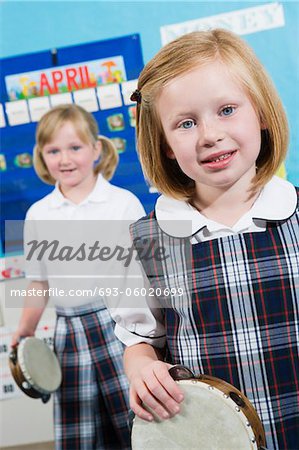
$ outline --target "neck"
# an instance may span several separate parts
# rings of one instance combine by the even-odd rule
[[[259,192],[252,194],[249,189],[250,184],[243,188],[239,185],[233,185],[225,189],[221,189],[208,186],[196,186],[196,193],[192,202],[192,205],[203,215],[212,220],[223,224],[227,226],[231,227],[246,213],[250,210],[258,196]]]
[[[81,203],[92,191],[96,183],[97,178],[93,173],[92,177],[88,178],[85,182],[77,186],[59,186],[60,191],[62,192],[63,196],[72,202],[72,203],[77,204]]]

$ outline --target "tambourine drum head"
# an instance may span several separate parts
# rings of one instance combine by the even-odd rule
[[[132,450],[188,449],[213,450],[250,450],[257,449],[253,430],[246,417],[234,401],[218,389],[204,383],[187,380],[178,382],[186,397],[181,405],[181,412],[170,419],[159,421],[147,422],[135,416],[132,432]]]
[[[61,370],[56,356],[53,352],[42,340],[35,338],[27,338],[19,344],[18,353],[18,359],[24,375],[26,378],[38,391],[46,393],[51,393],[58,389],[61,382]]]

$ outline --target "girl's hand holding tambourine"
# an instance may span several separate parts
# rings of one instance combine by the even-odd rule
[[[35,332],[36,331],[30,328],[31,327],[23,326],[19,326],[18,328],[13,335],[11,343],[11,347],[16,347],[19,343],[21,339],[22,338],[26,337],[30,337],[34,336]]]
[[[180,404],[184,398],[182,391],[177,384],[169,374],[169,369],[173,366],[161,361],[151,361],[133,374],[130,378],[130,406],[134,413],[140,418],[151,422],[156,414],[161,420],[170,418],[180,411]]]

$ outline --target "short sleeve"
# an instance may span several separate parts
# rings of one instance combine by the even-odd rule
[[[165,344],[166,340],[164,324],[164,311],[158,300],[155,296],[149,296],[149,292],[150,285],[148,280],[139,261],[133,259],[127,270],[126,276],[123,279],[125,284],[120,290],[124,293],[118,299],[116,308],[112,303],[112,307],[108,307],[113,320],[116,322],[115,331],[116,336],[127,346],[134,345],[140,343],[147,343],[156,347],[163,348]]]

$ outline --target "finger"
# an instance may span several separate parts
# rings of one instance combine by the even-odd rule
[[[177,382],[176,383],[170,375],[168,369],[172,366],[164,364],[162,365],[156,365],[153,370],[154,374],[158,381],[164,388],[169,395],[175,402],[179,403],[183,401],[184,397],[183,393],[179,386]]]
[[[14,348],[18,346],[20,340],[19,336],[13,336],[12,339],[11,344],[10,344],[12,348]]]
[[[152,394],[155,399],[163,406],[165,410],[169,412],[171,416],[177,414],[180,409],[178,402],[171,396],[163,384],[161,384],[159,380],[154,376],[145,381],[146,385],[148,389]],[[167,416],[162,416],[165,418]]]
[[[149,410],[148,412],[156,414],[161,419],[168,419],[170,416],[169,411],[160,402],[147,387],[146,383],[142,382],[141,383],[137,383],[136,388],[139,397],[143,404],[142,406],[145,410]]]
[[[130,394],[130,406],[136,416],[140,417],[140,418],[149,422],[153,421],[154,418],[152,414],[151,414],[142,406],[142,402],[135,391]]]

